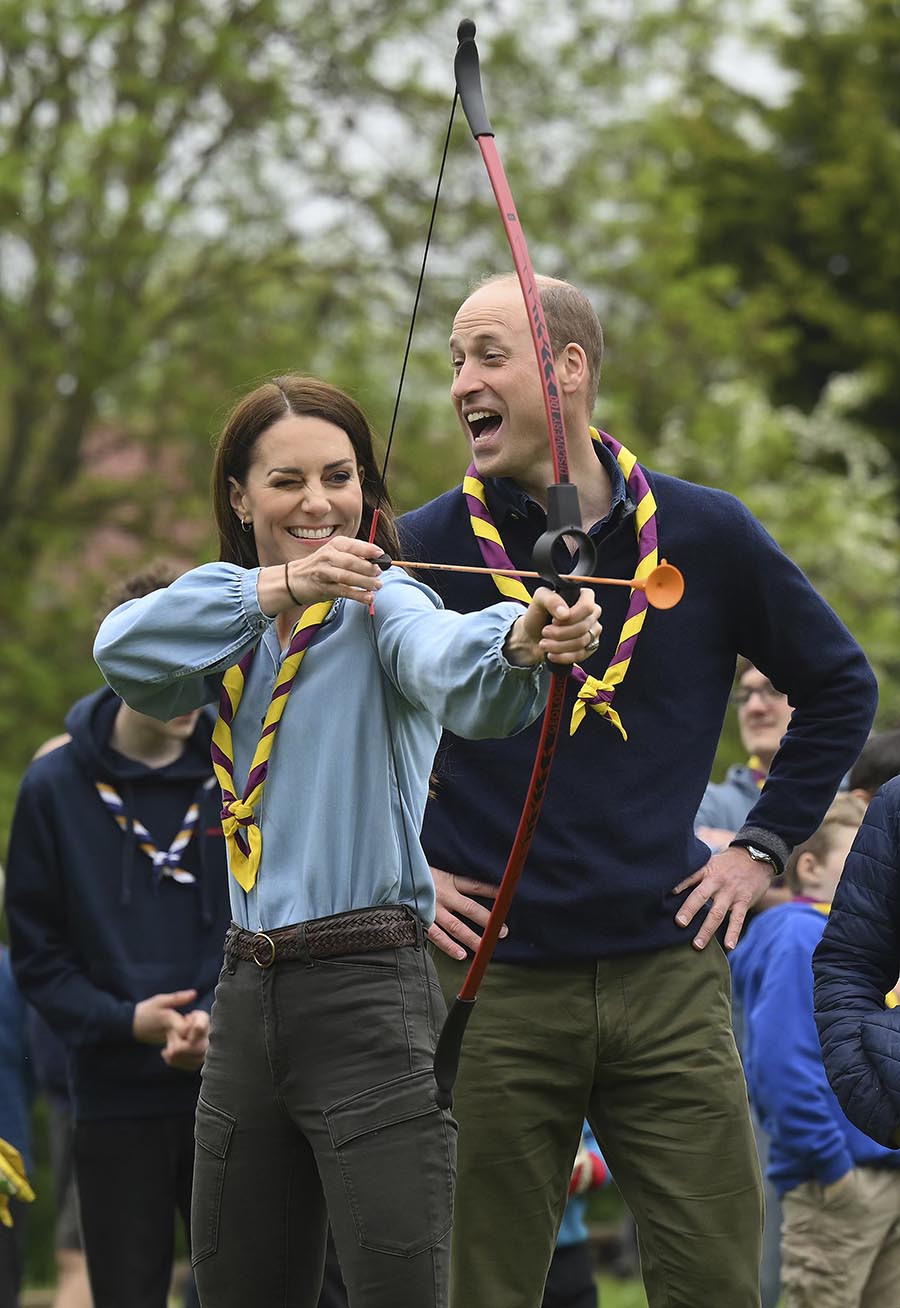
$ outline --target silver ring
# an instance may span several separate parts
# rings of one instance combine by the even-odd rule
[[[585,648],[588,653],[593,653],[599,647],[600,639],[599,635],[592,638]]]

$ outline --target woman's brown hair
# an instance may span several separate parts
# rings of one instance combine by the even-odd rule
[[[259,563],[253,530],[244,532],[231,504],[231,477],[244,486],[259,437],[279,420],[290,415],[318,418],[336,425],[347,434],[362,472],[363,513],[359,536],[367,540],[376,507],[380,510],[375,542],[394,559],[399,555],[394,515],[374,453],[372,432],[363,411],[347,394],[328,383],[301,374],[288,374],[270,379],[240,400],[229,416],[216,444],[212,477],[213,511],[218,531],[220,560],[246,567],[256,567]]]

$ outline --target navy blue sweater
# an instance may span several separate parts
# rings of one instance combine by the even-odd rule
[[[874,1140],[893,1147],[900,1145],[900,1008],[886,1009],[884,995],[896,986],[900,967],[900,776],[883,785],[869,807],[844,868],[826,930],[814,956],[816,1018],[829,1080],[847,1116]]]
[[[106,688],[76,703],[66,722],[72,740],[31,764],[23,779],[13,820],[7,870],[7,903],[13,968],[23,993],[67,1046],[75,1115],[80,1118],[149,1116],[192,1111],[199,1088],[199,1074],[167,1068],[157,1047],[136,1042],[131,1031],[135,1003],[157,993],[195,987],[199,1000],[190,1006],[209,1009],[222,960],[223,937],[230,917],[218,790],[201,790],[210,773],[210,718],[202,716],[181,758],[167,767],[152,770],[119,754],[107,744],[120,700]],[[199,825],[183,856],[181,865],[196,877],[194,885],[156,876],[133,834],[123,832],[96,793],[95,780],[110,782],[123,798],[127,811],[142,822],[160,846],[170,845],[194,796],[202,795]]]
[[[629,740],[590,710],[574,738],[562,734],[535,840],[509,917],[510,935],[498,945],[497,959],[521,962],[596,958],[687,943],[695,932],[676,927],[674,885],[705,863],[710,851],[694,836],[693,823],[713,762],[739,652],[747,656],[796,707],[793,722],[744,829],[755,829],[781,856],[812,833],[868,735],[876,703],[876,683],[864,655],[837,617],[744,506],[730,495],[658,474],[648,474],[658,505],[660,553],[683,571],[687,591],[680,605],[667,612],[650,610],[625,680],[614,697]],[[433,867],[499,882],[517,823],[535,752],[539,723],[509,740],[469,742],[445,734],[436,764],[437,794],[427,809],[422,841]],[[405,558],[479,565],[482,561],[460,487],[399,520]],[[530,568],[533,544],[545,527],[545,514],[507,483],[487,481],[487,500],[514,565]],[[594,529],[600,575],[631,578],[638,562],[633,520],[626,502]],[[465,611],[492,603],[498,595],[489,577],[427,572],[418,574],[440,593],[448,607]],[[626,588],[597,588],[603,608],[603,640],[586,669],[601,676],[617,645],[627,604]]]

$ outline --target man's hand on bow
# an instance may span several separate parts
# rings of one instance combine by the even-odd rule
[[[494,900],[499,886],[457,875],[432,867],[431,871],[435,886],[437,902],[435,921],[427,933],[429,940],[450,957],[460,961],[466,958],[466,947],[474,952],[480,943],[481,933],[471,928],[469,921],[484,928],[487,924],[490,911],[470,896],[477,895]],[[501,939],[509,933],[505,923],[500,932]]]
[[[673,893],[678,894],[692,886],[692,892],[678,910],[675,920],[679,926],[686,927],[706,904],[711,901],[708,913],[692,942],[695,948],[703,950],[728,915],[729,923],[724,942],[725,948],[731,950],[737,945],[748,910],[763,897],[771,882],[773,870],[769,864],[754,860],[742,847],[731,847],[712,856],[706,864],[673,888]]]

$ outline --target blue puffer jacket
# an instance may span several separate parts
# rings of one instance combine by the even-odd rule
[[[814,954],[815,1012],[826,1069],[831,1085],[847,1117],[871,1138],[884,1145],[898,1147],[900,1122],[900,1008],[886,1009],[884,995],[897,984],[900,967],[900,780],[898,776],[884,785],[870,805],[844,869],[824,935]]]

